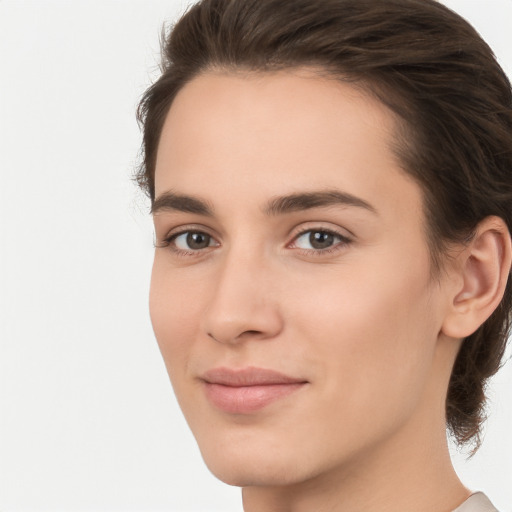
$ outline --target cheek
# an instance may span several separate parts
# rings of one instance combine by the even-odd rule
[[[435,316],[432,310],[431,292],[429,282],[428,259],[412,259],[413,263],[403,261],[394,263],[381,259],[380,264],[352,266],[349,272],[328,279],[320,286],[316,283],[303,280],[303,287],[307,301],[295,300],[297,327],[310,346],[307,352],[313,354],[329,392],[325,396],[336,397],[344,406],[344,411],[370,411],[375,414],[389,415],[394,408],[405,413],[419,398],[430,370],[437,336]]]
[[[177,381],[177,375],[185,372],[191,348],[191,341],[195,339],[199,321],[198,302],[193,292],[194,288],[181,283],[179,278],[175,273],[166,271],[164,262],[156,254],[151,279],[149,307],[151,320],[156,339],[165,362],[169,376],[173,382]]]

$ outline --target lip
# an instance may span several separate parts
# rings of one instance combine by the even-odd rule
[[[300,378],[291,377],[273,370],[253,367],[249,367],[241,369],[233,369],[221,367],[210,370],[202,375],[201,379],[204,383],[204,388],[207,399],[217,408],[225,412],[233,414],[248,414],[256,412],[304,387],[307,381]]]

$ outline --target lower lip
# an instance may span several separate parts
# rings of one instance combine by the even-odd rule
[[[206,396],[214,406],[225,412],[235,414],[246,414],[258,411],[264,408],[272,403],[293,393],[301,388],[306,383],[296,383],[276,384],[245,386],[235,387],[210,383],[205,383]]]

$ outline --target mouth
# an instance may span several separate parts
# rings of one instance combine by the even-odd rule
[[[252,367],[241,369],[217,368],[207,371],[201,378],[204,384],[204,388],[207,399],[217,408],[227,413],[236,414],[248,414],[256,412],[279,400],[284,398],[304,387],[308,382],[303,379],[291,377],[273,370]]]

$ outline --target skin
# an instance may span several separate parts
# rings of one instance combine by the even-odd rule
[[[244,511],[452,511],[470,495],[452,469],[446,442],[444,405],[450,372],[465,331],[476,328],[491,305],[470,324],[462,311],[474,295],[484,296],[481,260],[461,249],[449,270],[432,280],[420,187],[402,171],[391,147],[395,125],[393,116],[383,105],[349,85],[316,76],[311,69],[266,74],[207,73],[197,77],[177,94],[164,124],[157,155],[155,224],[156,246],[150,298],[152,324],[176,395],[209,469],[224,482],[243,487]],[[252,414],[231,414],[217,409],[206,397],[201,377],[206,370],[222,366],[232,368],[265,367],[308,382],[299,390]],[[293,211],[265,212],[277,196],[333,190],[359,198],[370,206],[339,203],[308,208],[300,204]],[[483,250],[503,252],[504,245],[484,225]],[[310,233],[334,233],[323,249],[311,244]],[[207,246],[187,246],[189,232],[202,232]],[[177,195],[195,198],[208,213],[185,201],[176,201]],[[465,277],[467,267],[473,272],[472,280]],[[503,231],[498,219],[493,228]]]

